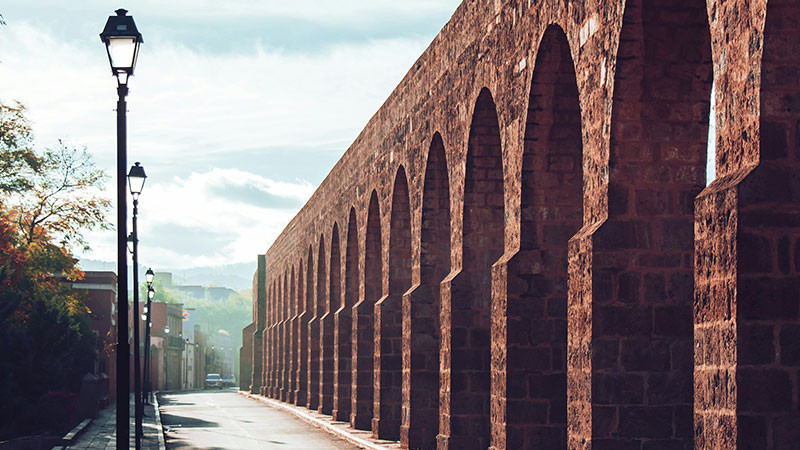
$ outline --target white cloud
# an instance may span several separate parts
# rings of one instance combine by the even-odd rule
[[[145,37],[128,102],[128,162],[142,161],[149,176],[141,204],[142,254],[160,266],[176,268],[252,260],[256,254],[263,253],[394,88],[439,29],[431,29],[426,36],[410,33],[380,38],[365,35],[363,39],[337,40],[315,52],[286,50],[284,46],[255,41],[236,43],[237,36],[229,36],[230,52],[207,52],[187,45],[194,33],[204,33],[181,21],[209,16],[229,29],[242,19],[295,18],[322,23],[356,23],[394,15],[447,14],[455,8],[456,0],[398,2],[355,0],[336,2],[313,0],[299,7],[290,2],[243,0],[227,2],[140,0],[128,5]],[[99,166],[114,174],[116,149],[116,84],[110,74],[104,49],[97,35],[110,9],[106,1],[92,0],[66,7],[62,1],[38,0],[1,8],[8,25],[0,29],[0,101],[18,100],[28,105],[38,146],[54,146],[59,138],[72,145],[87,146]],[[198,251],[166,241],[157,246],[147,243],[146,232],[169,230],[169,226],[209,233],[204,241],[217,243],[216,251]],[[115,260],[115,233],[91,233],[88,239],[94,250],[90,257]],[[186,38],[179,41],[162,32],[166,25]],[[109,185],[109,197],[114,199],[113,180]]]
[[[307,181],[281,182],[236,169],[213,169],[209,172],[193,173],[185,178],[175,177],[167,183],[147,183],[140,198],[138,222],[142,262],[157,267],[184,268],[252,261],[256,254],[264,253],[273,239],[297,211],[292,208],[254,205],[246,196],[239,199],[226,194],[228,189],[251,188],[266,197],[286,200],[301,206],[315,190]],[[104,260],[114,260],[116,256],[115,231],[92,233],[93,250],[82,257]]]

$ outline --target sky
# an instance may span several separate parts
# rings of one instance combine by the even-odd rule
[[[0,27],[0,102],[19,101],[27,106],[37,148],[55,147],[59,139],[72,146],[88,148],[98,166],[113,177],[116,161],[116,87],[99,34],[112,11],[122,6],[129,11],[144,38],[128,98],[128,166],[139,160],[149,175],[139,202],[140,262],[158,268],[182,269],[250,262],[266,251],[454,12],[461,0],[307,0],[299,3],[282,0],[131,0],[122,5],[100,0],[8,0],[0,4],[0,12],[8,25]],[[116,261],[116,232],[89,232],[90,251],[76,251],[79,258],[107,261]],[[114,179],[108,178],[106,197],[116,199]],[[117,215],[112,208],[107,218],[113,223]]]

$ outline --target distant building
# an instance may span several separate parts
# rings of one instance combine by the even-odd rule
[[[197,285],[181,285],[173,283],[173,274],[169,272],[155,272],[155,278],[156,282],[160,280],[163,286],[179,292],[190,298],[199,299],[207,299],[213,301],[227,301],[231,295],[237,294],[235,290],[225,287]]]
[[[151,333],[152,381],[153,389],[162,390],[176,390],[181,388],[183,383],[182,377],[183,351],[185,344],[183,338],[183,304],[178,304],[159,302],[151,302]]]
[[[182,389],[197,389],[199,386],[196,382],[196,370],[197,366],[196,361],[196,350],[197,344],[195,339],[194,308],[187,308],[183,310],[183,338],[184,342],[183,361],[183,380]]]

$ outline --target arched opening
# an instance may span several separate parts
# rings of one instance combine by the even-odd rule
[[[373,423],[373,433],[380,439],[398,440],[400,432],[402,395],[402,297],[411,285],[411,240],[409,195],[405,169],[401,166],[397,172],[393,188],[390,224],[389,255],[389,293],[376,304],[376,343],[380,344],[376,351],[376,372],[379,377],[376,384],[379,389],[376,399]]]
[[[516,287],[508,293],[507,374],[506,398],[507,444],[509,448],[543,448],[566,449],[566,347],[567,343],[568,241],[582,226],[583,201],[581,116],[577,83],[569,45],[564,30],[552,24],[544,33],[537,54],[528,102],[522,165],[520,250],[508,264],[508,284]]]
[[[332,415],[333,405],[334,379],[335,360],[334,355],[334,313],[340,302],[341,285],[340,276],[341,271],[338,224],[334,223],[332,231],[330,253],[330,270],[328,280],[328,294],[325,299],[324,313],[321,317],[320,322],[321,345],[322,349],[321,357],[322,363],[321,394],[320,404],[318,411],[324,414]]]
[[[279,320],[278,315],[278,297],[280,294],[280,277],[278,273],[273,283],[273,293],[271,301],[270,310],[271,319],[270,331],[269,348],[270,366],[267,395],[274,398],[277,388],[277,380],[279,367],[278,364],[278,352],[279,346],[277,329]]]
[[[283,400],[290,403],[294,403],[294,395],[296,387],[296,380],[294,376],[296,372],[296,348],[297,344],[296,339],[296,322],[297,282],[295,268],[292,264],[290,271],[290,283],[288,299],[286,309],[287,313],[286,324],[286,334],[287,338],[286,351],[286,379],[284,383],[286,387],[286,391]]]
[[[273,301],[274,322],[272,331],[273,337],[273,353],[272,357],[273,369],[271,376],[271,381],[270,396],[274,398],[279,398],[280,381],[281,359],[281,344],[280,321],[281,321],[280,308],[282,304],[281,298],[282,294],[282,278],[280,274],[277,274],[275,294]]]
[[[771,0],[750,9],[749,25],[741,32],[730,8],[725,10],[726,37],[748,35],[749,51],[733,54],[737,41],[716,44],[728,52],[727,65],[717,77],[721,117],[716,162],[721,182],[707,190],[698,201],[696,260],[698,264],[695,310],[695,387],[696,446],[716,444],[721,448],[773,449],[796,448],[800,439],[797,369],[800,364],[800,295],[800,196],[797,188],[800,177],[800,50],[800,3],[793,0]],[[766,6],[760,67],[756,66],[761,38],[757,24]],[[737,394],[715,403],[722,379],[724,390]],[[739,78],[741,73],[748,73],[748,79]]]
[[[305,334],[300,337],[306,340],[302,347],[305,353],[303,357],[302,376],[306,377],[303,384],[305,393],[305,402],[304,406],[311,408],[312,398],[311,394],[312,390],[311,382],[312,376],[311,370],[313,366],[312,354],[314,346],[313,339],[313,328],[316,323],[316,312],[314,298],[313,247],[309,245],[307,255],[306,274],[305,305],[306,323],[304,327]]]
[[[307,297],[309,292],[304,277],[304,264],[302,258],[298,265],[298,277],[297,284],[298,288],[297,307],[297,324],[296,329],[297,335],[295,339],[297,343],[297,351],[295,367],[296,369],[295,377],[296,381],[295,400],[295,404],[299,406],[305,406],[307,403],[307,361],[308,353],[307,349],[308,341],[308,322],[309,316],[307,306]]]
[[[404,320],[409,336],[403,343],[409,353],[403,357],[409,364],[405,390],[403,424],[401,431],[401,442],[410,448],[436,448],[436,439],[439,429],[439,386],[440,360],[439,356],[441,335],[440,324],[440,283],[450,271],[450,203],[448,167],[441,135],[437,132],[433,137],[429,150],[425,174],[422,203],[420,272],[420,284],[408,297],[408,311],[404,311]]]
[[[266,320],[265,328],[262,339],[262,347],[263,351],[262,362],[263,366],[262,375],[262,385],[260,394],[269,396],[272,384],[272,372],[274,368],[272,359],[274,352],[273,346],[274,340],[272,332],[273,330],[274,318],[273,305],[275,294],[275,282],[273,279],[269,284],[269,288],[266,305]]]
[[[285,402],[288,389],[288,361],[289,363],[288,315],[290,300],[290,293],[289,276],[288,271],[284,271],[281,287],[281,291],[279,309],[279,318],[280,322],[279,329],[279,340],[280,344],[279,353],[279,364],[280,368],[278,384],[279,390],[277,398]]]
[[[485,448],[489,446],[490,424],[491,302],[491,267],[504,252],[504,184],[501,142],[495,103],[489,90],[484,87],[478,96],[471,123],[466,161],[463,220],[463,257],[462,272],[465,291],[452,294],[451,390],[450,394],[451,438],[457,436],[471,448]]]
[[[334,400],[334,420],[349,421],[351,409],[352,370],[351,363],[352,343],[351,339],[352,333],[352,309],[358,300],[358,228],[355,209],[351,207],[348,222],[345,262],[344,293],[335,316],[336,326],[335,348],[336,356],[336,390]]]
[[[326,282],[327,278],[325,260],[325,248],[324,235],[320,235],[317,259],[315,315],[316,319],[312,325],[310,333],[312,366],[310,369],[311,373],[310,400],[308,408],[318,410],[321,404],[322,359],[321,319],[325,312],[325,305],[327,301],[327,293]]]
[[[609,161],[608,218],[595,234],[593,245],[592,289],[592,335],[590,347],[596,356],[591,359],[591,396],[575,395],[592,401],[591,410],[618,419],[608,423],[595,416],[595,424],[605,423],[609,426],[593,426],[591,439],[640,446],[657,437],[666,445],[687,448],[692,447],[693,397],[693,328],[694,198],[705,187],[709,102],[713,78],[706,1],[649,0],[631,0],[626,3],[614,81]],[[607,387],[624,380],[625,395]],[[666,13],[679,10],[679,15]]]
[[[377,192],[373,190],[369,202],[365,240],[364,293],[364,298],[354,305],[352,318],[354,335],[352,354],[354,359],[353,366],[353,386],[351,394],[351,426],[357,429],[367,430],[371,429],[373,414],[373,395],[374,389],[373,380],[374,358],[374,304],[381,297],[382,285],[382,250],[380,212]]]

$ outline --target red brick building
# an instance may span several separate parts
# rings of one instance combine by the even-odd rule
[[[184,362],[183,353],[184,346],[183,335],[183,304],[176,304],[161,302],[152,302],[151,321],[151,378],[154,390],[180,390],[183,383],[183,366]]]
[[[96,333],[101,349],[98,353],[96,370],[98,374],[104,374],[108,377],[109,389],[108,393],[109,401],[114,401],[116,394],[116,364],[117,316],[116,312],[117,302],[117,278],[115,272],[96,272],[88,271],[82,280],[72,283],[73,289],[85,290],[87,294],[86,305],[89,311],[90,327]]]
[[[412,448],[579,449],[800,448],[800,44],[800,3],[796,0],[465,1],[263,257],[255,277],[252,391],[314,409]],[[717,104],[711,146],[715,150],[716,180],[705,185],[711,95]]]

